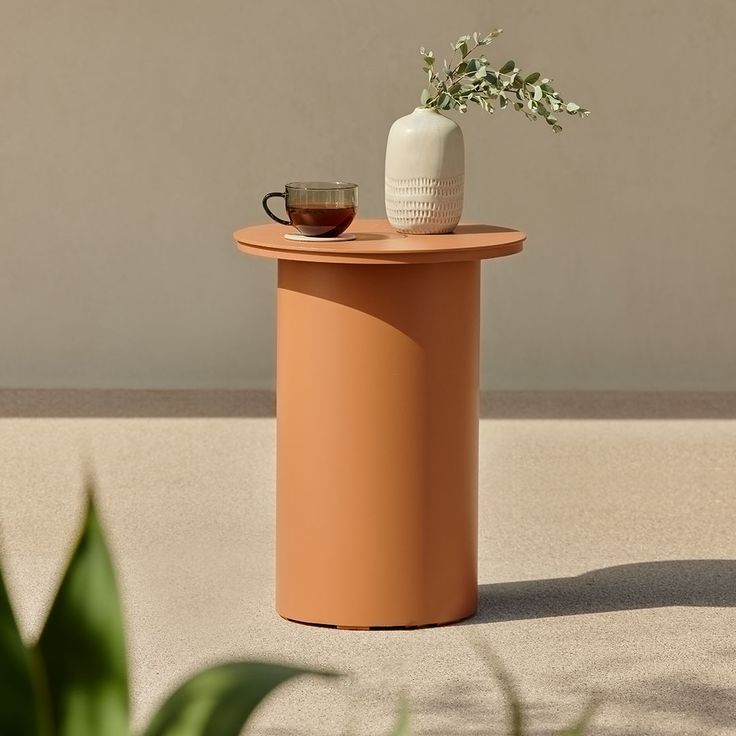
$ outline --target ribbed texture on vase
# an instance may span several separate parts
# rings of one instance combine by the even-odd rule
[[[451,232],[459,222],[463,207],[464,174],[452,177],[442,178],[421,177],[405,179],[385,178],[385,203],[388,220],[397,231],[418,234],[437,234]]]

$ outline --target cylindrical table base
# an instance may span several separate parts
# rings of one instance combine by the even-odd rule
[[[409,627],[446,623],[473,615],[477,605],[478,371],[480,261],[387,265],[339,264],[284,260],[278,262],[277,395],[277,518],[276,609],[286,619],[350,628]]]

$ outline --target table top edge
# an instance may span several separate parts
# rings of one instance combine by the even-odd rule
[[[282,239],[287,226],[270,225],[270,223],[240,228],[233,232],[233,238],[240,252],[270,258],[287,258],[291,260],[342,262],[401,262],[406,263],[427,261],[478,260],[515,254],[522,251],[527,237],[526,232],[513,228],[475,223],[460,223],[459,228],[465,228],[467,232],[436,235],[412,235],[399,233],[385,227],[389,224],[384,220],[363,220],[361,224],[378,229],[367,234],[381,236],[367,241],[373,244],[391,240],[393,247],[360,247],[360,240],[317,243]],[[483,235],[506,236],[499,242],[483,242]],[[455,238],[458,242],[448,245],[448,241]],[[430,247],[434,238],[437,247]],[[475,228],[490,228],[486,232]],[[412,242],[414,247],[406,247]]]

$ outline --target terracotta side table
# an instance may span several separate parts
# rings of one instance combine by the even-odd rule
[[[451,235],[405,236],[395,233],[385,220],[356,220],[349,228],[358,238],[348,242],[296,242],[282,237],[293,229],[271,224],[240,229],[233,235],[241,252],[278,260],[276,605],[279,615],[295,621],[350,628],[413,627],[449,623],[473,615],[477,607],[477,519],[480,260],[521,252],[526,234],[510,228],[461,224]]]

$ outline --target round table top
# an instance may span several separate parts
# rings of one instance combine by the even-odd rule
[[[521,231],[506,227],[481,224],[459,224],[453,233],[438,235],[414,235],[397,233],[385,219],[368,219],[356,218],[346,232],[356,234],[355,241],[295,241],[284,238],[285,233],[294,233],[295,229],[289,226],[268,223],[236,230],[234,236],[237,246],[243,252],[268,258],[319,262],[342,263],[397,264],[476,260],[511,255],[521,251],[527,235]]]

